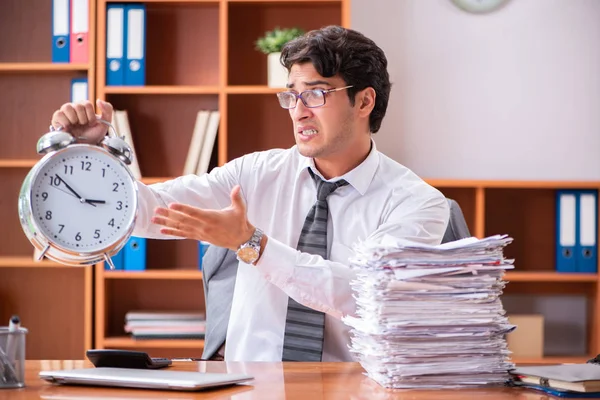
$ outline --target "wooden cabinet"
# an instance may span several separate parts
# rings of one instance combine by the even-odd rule
[[[96,89],[98,97],[112,103],[116,109],[127,109],[139,163],[144,182],[153,183],[181,175],[193,132],[196,115],[201,109],[218,110],[221,116],[217,139],[209,169],[247,153],[279,147],[291,147],[294,143],[288,112],[279,107],[275,94],[281,90],[267,87],[267,56],[254,49],[254,41],[270,29],[297,26],[307,31],[329,24],[349,24],[349,0],[323,1],[319,0],[275,1],[206,0],[147,1],[146,86],[106,86],[106,0],[98,0],[97,7]],[[198,268],[198,247],[196,242],[149,240],[147,244],[147,270],[140,272],[106,271],[102,265],[95,266],[95,347],[100,348],[138,348],[157,356],[201,356],[203,344],[202,340],[131,340],[123,331],[125,313],[132,309],[179,310],[204,310],[202,275]]]
[[[598,275],[594,273],[557,273],[555,257],[556,241],[556,191],[563,189],[600,189],[600,182],[547,181],[470,181],[432,180],[428,182],[441,190],[445,195],[459,202],[470,230],[474,236],[483,237],[498,234],[507,234],[514,238],[513,242],[505,248],[505,257],[515,260],[515,269],[508,272],[505,278],[508,282],[503,295],[503,301],[509,315],[530,312],[530,303],[552,299],[556,302],[569,301],[583,309],[566,309],[546,310],[545,338],[559,342],[557,346],[545,346],[561,354],[544,354],[544,358],[515,358],[516,362],[521,364],[585,362],[600,352],[600,338],[598,331],[600,325],[598,286]],[[558,316],[554,313],[581,315],[580,321],[570,321],[568,325],[552,322]],[[577,349],[577,354],[562,354],[566,351],[557,348],[567,348],[575,342],[586,342],[570,347]]]
[[[3,131],[0,149],[0,177],[3,187],[0,193],[0,217],[2,221],[0,232],[0,325],[5,325],[12,314],[19,314],[24,327],[29,329],[26,348],[27,358],[81,358],[87,348],[92,347],[93,267],[66,267],[49,261],[37,262],[33,261],[33,248],[21,229],[17,209],[17,199],[22,182],[29,170],[41,158],[36,152],[36,143],[40,136],[47,132],[52,114],[61,104],[70,101],[72,78],[87,78],[90,83],[90,98],[94,98],[95,68],[93,46],[90,47],[90,62],[86,64],[52,64],[51,39],[52,3],[46,0],[33,0],[29,1],[7,0],[0,7],[0,34],[5,38],[0,45],[0,121]],[[89,39],[92,44],[95,40],[95,0],[89,0]]]

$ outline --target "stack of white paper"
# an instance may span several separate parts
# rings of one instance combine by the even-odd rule
[[[515,367],[510,359],[505,337],[515,327],[509,324],[499,297],[506,283],[503,279],[504,271],[513,268],[513,260],[504,259],[503,248],[513,240],[503,234],[482,239],[470,238],[437,246],[430,246],[388,237],[377,242],[367,241],[355,246],[356,255],[350,260],[357,273],[357,279],[351,283],[357,303],[357,315],[345,317],[344,322],[353,328],[351,348],[370,377],[383,386],[393,388],[447,388],[480,385],[501,384],[509,378],[508,370]]]

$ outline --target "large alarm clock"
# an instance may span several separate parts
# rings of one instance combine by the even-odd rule
[[[37,152],[44,155],[29,172],[22,185],[18,202],[20,222],[27,237],[37,250],[40,259],[44,257],[66,265],[82,266],[105,261],[114,269],[111,257],[123,247],[133,231],[138,207],[138,196],[136,180],[127,166],[132,160],[132,150],[107,121],[98,120],[109,126],[109,133],[99,145],[78,143],[72,135],[60,129],[49,132],[41,137],[37,144]]]

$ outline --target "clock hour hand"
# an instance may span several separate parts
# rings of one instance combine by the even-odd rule
[[[103,200],[98,200],[86,199],[85,202],[90,204],[93,205],[94,205],[94,203],[100,204],[104,204],[107,202]]]

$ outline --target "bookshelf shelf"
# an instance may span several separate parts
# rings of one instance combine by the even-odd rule
[[[126,336],[121,336],[117,337],[107,337],[103,339],[104,348],[149,348],[154,349],[171,348],[194,349],[203,348],[204,344],[204,340],[192,339],[167,339],[145,340],[136,340]]]
[[[142,177],[142,182],[146,184],[151,184],[163,182],[172,179],[176,178],[174,177]]]
[[[0,168],[30,168],[34,166],[39,160],[17,159],[0,159]]]
[[[541,272],[515,272],[511,271],[506,273],[504,279],[510,282],[587,282],[594,283],[598,281],[598,274],[574,273]]]
[[[109,94],[146,94],[169,95],[203,94],[215,95],[219,94],[220,90],[218,86],[169,85],[156,85],[154,86],[106,86],[104,89],[104,93]]]
[[[439,188],[458,188],[507,189],[594,189],[600,189],[600,181],[504,181],[500,180],[496,181],[482,180],[462,180],[424,179],[432,186]]]
[[[104,274],[105,279],[155,279],[178,280],[202,280],[202,271],[192,270],[187,271],[185,270],[146,270],[144,271],[105,271]]]
[[[287,90],[284,88],[272,88],[267,86],[255,85],[235,85],[233,86],[228,86],[226,89],[227,94],[275,94],[282,91]]]
[[[88,71],[91,65],[85,64],[57,63],[35,62],[28,62],[18,63],[20,62],[11,63],[5,62],[7,63],[0,63],[0,72],[20,73],[35,72],[47,72],[49,73],[54,72],[77,71]]]
[[[0,258],[0,267],[4,268],[17,267],[15,268],[22,267],[45,268],[80,268],[75,266],[68,266],[51,261],[48,260],[36,261],[31,257],[16,257],[4,256]]]

